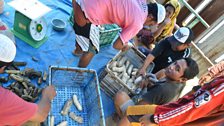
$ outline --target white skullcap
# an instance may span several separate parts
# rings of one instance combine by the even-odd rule
[[[157,21],[158,25],[159,23],[163,22],[164,18],[165,20],[166,11],[164,6],[160,4],[157,3],[157,7],[158,11],[157,16]]]
[[[10,39],[6,36],[2,34],[0,34],[0,61],[5,62],[12,62],[14,60],[16,53],[16,47],[12,40]]]

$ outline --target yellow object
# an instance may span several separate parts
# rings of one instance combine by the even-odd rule
[[[136,122],[132,122],[131,125],[132,126],[141,126],[141,124]],[[156,124],[152,124],[149,126],[159,126]]]
[[[132,122],[131,125],[132,126],[141,126],[141,124],[136,122]]]
[[[178,15],[180,11],[181,7],[179,2],[177,1],[179,0],[172,0],[168,1],[165,5],[165,6],[168,5],[172,5],[175,9],[174,13],[173,14],[170,19],[171,19],[171,23],[167,24],[160,35],[157,37],[156,41],[158,42],[162,39],[170,35],[171,35],[172,32],[175,26],[176,22],[176,18]]]
[[[134,106],[129,106],[127,109],[126,114],[129,115],[141,115],[150,114],[154,114],[155,110],[155,109],[157,105],[136,105]]]

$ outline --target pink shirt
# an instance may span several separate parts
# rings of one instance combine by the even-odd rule
[[[27,102],[20,98],[16,95],[10,91],[5,89],[1,87],[0,88],[0,126],[6,125],[15,126],[19,126],[24,123],[28,121],[37,111],[38,107],[37,104]]]
[[[146,0],[81,0],[81,4],[83,11],[84,11],[86,16],[92,23],[96,25],[109,24],[115,24],[119,25],[122,29],[120,36],[121,40],[122,38],[123,43],[126,43],[136,35],[143,27],[143,25],[146,20],[148,12]]]

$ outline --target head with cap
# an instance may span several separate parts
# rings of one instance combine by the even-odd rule
[[[11,64],[15,57],[16,53],[16,47],[12,40],[7,37],[7,36],[0,34],[0,73],[2,73],[3,72],[5,67]]]
[[[178,29],[172,36],[168,38],[169,43],[170,41],[171,47],[174,51],[182,51],[189,47],[190,46],[192,41],[194,37],[193,32],[190,28],[186,27],[182,27]]]
[[[156,3],[151,3],[147,5],[148,7],[148,15],[146,20],[144,24],[145,25],[153,25],[161,23],[165,19],[166,11],[163,5]]]

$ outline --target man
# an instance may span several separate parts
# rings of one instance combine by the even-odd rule
[[[28,121],[39,122],[43,122],[47,117],[51,107],[51,100],[55,97],[56,93],[54,87],[52,86],[47,86],[42,92],[42,96],[38,104],[26,102],[15,94],[8,90],[1,87],[0,88],[0,125],[17,125],[15,126],[21,125]],[[0,67],[1,73],[3,73],[6,66],[10,65],[15,57],[16,53],[16,47],[14,43],[7,37],[4,35],[0,34]]]
[[[151,4],[147,4],[145,0],[92,0],[91,2],[87,0],[80,0],[80,5],[74,0],[73,0],[74,18],[74,28],[76,35],[76,48],[73,53],[77,55],[77,54],[82,54],[82,55],[79,62],[79,67],[86,67],[89,63],[92,58],[99,50],[99,31],[96,30],[96,25],[112,24],[116,24],[122,28],[121,32],[118,38],[113,45],[114,48],[120,50],[125,50],[128,46],[128,41],[134,37],[143,27],[143,25],[152,25],[160,23],[164,20],[165,16],[165,8],[160,4],[155,3]],[[84,51],[83,55],[82,51]]]
[[[217,64],[209,68],[206,74],[200,78],[200,84],[204,86],[199,89],[194,88],[191,92],[187,94],[176,102],[160,106],[146,106],[144,111],[148,111],[148,114],[153,114],[155,115],[146,115],[140,119],[142,124],[148,126],[149,124],[156,123],[162,126],[176,125],[193,126],[222,126],[224,123],[224,75],[223,77],[224,69],[224,61],[222,61]],[[142,109],[143,106],[134,106],[137,108],[128,108],[127,113],[136,115],[136,110]],[[170,116],[162,116],[168,114]]]
[[[154,32],[152,28],[147,30],[143,29],[138,33],[139,39],[139,40],[134,43],[139,43],[144,45],[139,47],[138,47],[141,52],[147,56],[151,51],[154,47],[156,45],[153,45],[157,43],[161,40],[169,36],[171,36],[176,23],[176,18],[178,15],[180,11],[181,7],[180,2],[179,4],[178,0],[170,0],[165,4],[164,4],[166,11],[166,16],[163,22],[158,25],[156,30]]]
[[[185,82],[190,79],[191,79],[199,73],[198,65],[197,64],[193,59],[189,58],[184,58],[186,59],[182,59],[178,60],[165,69],[165,76],[167,76],[161,80],[165,80],[166,81],[156,83],[152,86],[148,88],[148,92],[142,96],[142,99],[136,104],[152,104],[161,105],[175,100],[178,99],[180,93],[184,86],[184,82]],[[115,97],[115,107],[117,112],[120,117],[124,114],[128,106],[132,106],[135,104],[126,93],[122,92],[118,92]],[[123,126],[130,125],[130,122],[136,122],[141,117],[139,116],[132,116],[127,119],[127,117],[124,117],[118,125]]]
[[[186,58],[190,56],[190,49],[188,48],[191,44],[191,42],[193,39],[193,33],[190,28],[184,27],[182,27],[176,31],[171,37],[168,37],[161,41],[160,42],[152,51],[152,53],[148,55],[141,68],[138,73],[144,75],[146,74],[146,69],[151,62],[155,62],[155,66],[152,72],[153,73],[155,73],[164,68],[165,68],[175,61],[182,58]]]

